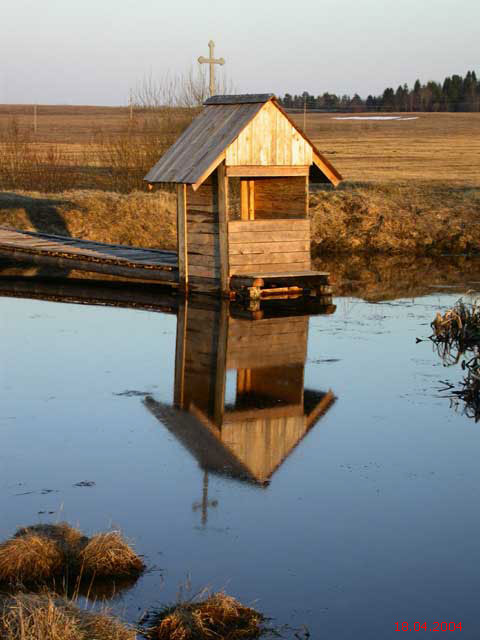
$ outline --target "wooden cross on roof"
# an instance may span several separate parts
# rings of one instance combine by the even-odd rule
[[[210,54],[208,58],[201,56],[197,59],[200,64],[209,64],[209,91],[211,97],[215,94],[214,66],[215,64],[224,65],[225,63],[224,58],[214,59],[214,50],[215,44],[213,40],[210,40],[208,44]]]

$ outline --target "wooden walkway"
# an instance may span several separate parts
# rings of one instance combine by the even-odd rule
[[[0,256],[42,264],[48,264],[64,268],[108,274],[116,276],[167,283],[171,285],[178,284],[177,252],[131,247],[90,241],[48,234],[23,231],[0,227]]]

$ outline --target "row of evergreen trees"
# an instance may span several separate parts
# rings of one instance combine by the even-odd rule
[[[480,82],[477,78],[475,71],[468,71],[465,77],[458,75],[449,76],[441,83],[430,81],[423,85],[418,79],[411,90],[406,84],[398,87],[396,91],[390,87],[385,89],[382,95],[377,96],[369,95],[365,101],[357,93],[353,97],[346,95],[340,96],[326,92],[322,95],[314,96],[305,91],[302,95],[293,95],[286,93],[284,97],[280,99],[281,104],[286,108],[329,111],[341,111],[358,112],[367,110],[378,111],[438,111],[465,112],[480,111]]]

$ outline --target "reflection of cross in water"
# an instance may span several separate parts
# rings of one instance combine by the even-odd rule
[[[192,509],[195,511],[201,509],[202,513],[202,526],[205,526],[207,524],[208,514],[208,507],[217,507],[218,503],[218,500],[208,500],[208,473],[206,470],[204,473],[203,484],[202,501],[193,503]]]

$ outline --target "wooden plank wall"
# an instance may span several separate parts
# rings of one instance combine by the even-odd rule
[[[189,306],[186,327],[182,329],[184,369],[183,377],[182,406],[187,411],[192,403],[210,417],[214,417],[217,381],[216,371],[218,350],[220,313],[214,311],[196,308]],[[180,396],[179,390],[175,389],[175,398]],[[181,346],[177,340],[177,356]],[[176,382],[180,380],[180,376],[176,376]]]
[[[187,233],[188,265],[190,280],[194,283],[198,277],[216,280],[220,280],[220,252],[217,178],[215,173],[195,192],[190,185],[187,189]]]
[[[244,464],[259,482],[267,482],[275,470],[304,436],[307,430],[305,415],[262,419],[236,420],[234,415],[228,413],[222,427],[221,438],[226,447]]]
[[[288,218],[299,218],[307,216],[307,207],[308,187],[307,178],[303,176],[294,177],[255,178],[255,219]]]
[[[232,221],[228,222],[230,274],[289,273],[293,271],[311,270],[310,245],[310,219],[273,219],[271,220]]]
[[[304,436],[307,430],[303,399],[304,379],[304,365],[307,353],[309,317],[270,318],[253,322],[229,318],[227,368],[239,369],[237,376],[247,372],[248,384],[237,385],[237,403],[240,409],[229,408],[225,415],[221,432],[222,441],[250,471],[258,481],[265,482]],[[241,400],[242,393],[247,395],[251,394],[283,401],[284,405],[280,404],[272,410],[276,415],[267,418],[260,410],[249,416],[247,408]]]
[[[312,164],[312,149],[309,143],[304,139],[275,105],[268,101],[226,150],[226,166],[233,166],[237,165],[278,166],[287,165],[294,166],[306,166]]]
[[[232,369],[240,369],[260,367],[277,367],[298,364],[302,364],[302,372],[307,353],[308,328],[309,320],[306,316],[298,317],[263,319],[254,322],[229,318],[228,339],[227,368]],[[260,376],[256,381],[260,385]]]

